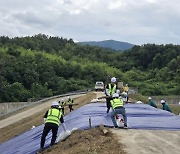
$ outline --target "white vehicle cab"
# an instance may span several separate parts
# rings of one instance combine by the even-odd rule
[[[95,85],[95,90],[98,91],[99,90],[100,91],[104,91],[104,83],[101,81],[97,81]]]

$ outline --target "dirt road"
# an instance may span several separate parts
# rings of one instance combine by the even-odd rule
[[[29,117],[50,107],[52,102],[55,101],[60,101],[58,100],[66,98],[64,97],[60,97],[62,98],[57,98],[50,100],[47,101],[43,103],[35,105],[36,106],[29,108],[31,109],[26,110],[26,109],[23,111],[17,114],[6,118],[0,121],[0,129],[4,127],[19,121],[20,120],[24,119],[25,118]],[[83,94],[79,95],[79,94],[77,95],[73,95],[72,98],[76,98],[85,95]]]
[[[125,145],[125,151],[129,154],[179,154],[180,150],[180,131],[174,131],[154,130],[116,130],[112,129],[112,132],[118,136],[121,137],[121,143]]]

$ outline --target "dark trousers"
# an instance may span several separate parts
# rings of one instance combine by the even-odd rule
[[[72,108],[72,105],[69,105],[70,112],[75,109]]]
[[[109,102],[113,99],[111,98],[106,98],[106,102],[107,112],[108,113],[111,107],[111,103]]]
[[[56,138],[57,137],[58,125],[53,123],[46,123],[44,127],[44,128],[41,139],[41,143],[40,147],[43,148],[44,148],[44,144],[45,144],[46,137],[50,130],[52,130],[52,132],[51,145],[50,143],[51,146],[55,144]]]
[[[64,106],[62,109],[62,113],[64,116]]]

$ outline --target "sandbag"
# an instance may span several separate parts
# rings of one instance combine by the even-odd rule
[[[67,130],[65,133],[64,131],[61,133],[60,134],[57,138],[56,143],[64,140],[69,136],[71,135],[71,131]]]
[[[78,130],[78,128],[74,128],[71,130],[71,135],[74,131]]]

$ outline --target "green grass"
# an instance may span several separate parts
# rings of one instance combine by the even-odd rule
[[[174,114],[179,115],[180,113],[180,105],[172,105],[170,104],[169,106]],[[156,106],[160,109],[162,109],[162,105],[158,105]]]
[[[129,94],[128,96],[134,100],[139,101],[141,101],[145,103],[149,103],[148,102],[147,96],[144,96],[138,93],[134,93],[136,94]]]
[[[134,93],[136,94],[130,94],[129,97],[137,101],[141,101],[145,103],[148,103],[148,99],[147,98],[149,97],[145,96],[144,96],[138,93]],[[173,104],[169,104],[169,106],[174,114],[179,115],[180,113],[180,105],[175,104],[177,105]],[[162,105],[158,105],[156,106],[160,109],[162,109]],[[159,98],[162,98],[162,96],[159,96]],[[174,96],[175,99],[177,96]]]

